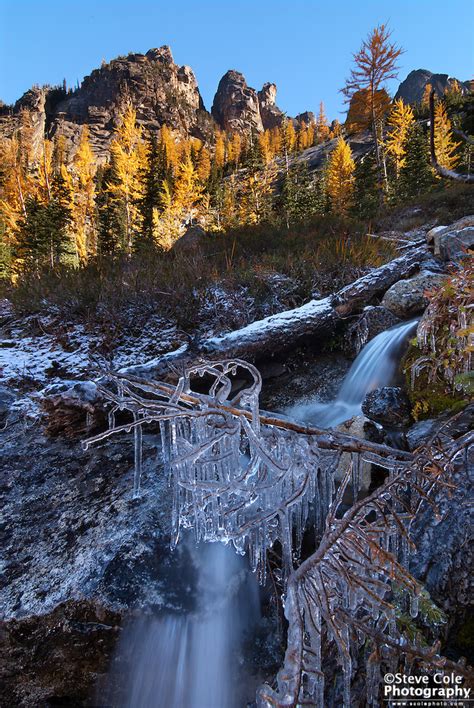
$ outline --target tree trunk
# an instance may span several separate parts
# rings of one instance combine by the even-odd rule
[[[313,300],[300,307],[277,314],[252,323],[242,328],[217,337],[211,337],[190,347],[184,346],[175,351],[147,364],[129,367],[122,372],[152,378],[165,375],[171,368],[186,366],[192,361],[201,358],[215,359],[238,358],[253,361],[288,351],[318,335],[330,336],[344,317],[357,313],[362,307],[381,295],[396,282],[411,275],[418,267],[421,259],[428,247],[424,245],[410,248],[407,253],[380,267],[373,270],[333,295],[319,300]]]

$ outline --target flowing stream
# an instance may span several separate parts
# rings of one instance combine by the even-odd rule
[[[249,572],[247,560],[236,554],[232,548],[219,543],[194,545],[189,538],[185,540],[198,573],[196,608],[194,612],[141,618],[125,630],[121,645],[130,658],[124,699],[120,708],[241,708],[252,698],[251,687],[238,675],[242,660],[242,641],[246,632],[259,618],[259,594],[255,577]],[[395,376],[402,347],[416,327],[416,320],[396,326],[379,334],[364,347],[353,363],[335,400],[329,403],[311,402],[293,406],[284,412],[293,419],[316,423],[319,427],[331,427],[359,414],[366,394],[373,389],[392,383]]]
[[[125,630],[122,645],[132,659],[122,708],[242,708],[254,695],[253,687],[243,685],[239,678],[239,668],[242,660],[241,647],[245,632],[259,619],[259,592],[255,576],[249,571],[247,559],[236,554],[232,547],[217,543],[200,544],[197,548],[189,539],[188,546],[199,574],[197,586],[197,606],[195,612],[188,614],[171,614],[153,617],[143,617]]]
[[[335,400],[328,403],[312,402],[293,405],[285,409],[285,415],[294,420],[316,424],[320,427],[327,428],[335,426],[354,416],[361,415],[361,406],[367,393],[379,387],[390,385],[395,377],[399,363],[401,351],[409,336],[414,333],[417,325],[417,319],[408,322],[404,322],[380,333],[365,345],[354,361],[342,384],[341,388]]]

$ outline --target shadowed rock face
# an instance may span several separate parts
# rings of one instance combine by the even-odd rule
[[[428,70],[424,69],[418,69],[410,72],[405,80],[399,86],[395,99],[401,98],[406,103],[416,103],[421,102],[426,85],[430,83],[437,95],[442,96],[446,88],[453,84],[457,80],[447,75],[449,74],[434,74]],[[468,85],[458,81],[463,93],[467,93],[469,89]]]

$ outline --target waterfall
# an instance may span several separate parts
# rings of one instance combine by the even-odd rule
[[[335,400],[329,403],[312,402],[294,405],[285,409],[285,414],[292,419],[310,423],[323,427],[333,427],[361,413],[361,406],[367,393],[379,387],[390,385],[396,374],[401,350],[407,339],[416,329],[417,319],[397,325],[377,335],[363,348],[354,361],[342,384],[341,388]]]
[[[255,577],[248,569],[248,560],[235,553],[231,547],[216,543],[194,545],[188,540],[188,545],[199,573],[196,611],[189,614],[169,614],[153,617],[142,617],[126,628],[118,652],[130,657],[124,699],[120,702],[121,708],[240,708],[254,696],[254,686],[243,685],[238,674],[241,661],[241,646],[245,633],[258,618],[259,610],[258,586]]]

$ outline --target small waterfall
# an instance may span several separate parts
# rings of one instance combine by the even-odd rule
[[[244,686],[238,674],[241,661],[241,644],[245,633],[259,617],[259,597],[256,579],[248,569],[248,562],[230,547],[219,543],[210,543],[193,546],[189,541],[188,545],[199,573],[197,607],[193,614],[170,614],[162,616],[141,618],[126,629],[118,651],[130,657],[124,700],[120,704],[121,708],[241,708],[254,694],[254,686]]]
[[[401,350],[407,339],[416,329],[417,319],[397,325],[377,335],[364,347],[354,361],[344,380],[340,390],[335,400],[329,403],[314,402],[302,404],[297,404],[286,409],[285,414],[292,419],[312,423],[321,427],[333,427],[361,413],[361,405],[367,393],[379,387],[390,385],[394,379],[397,369]]]

